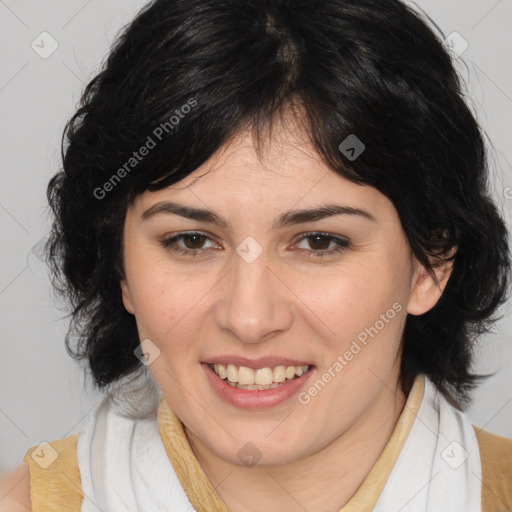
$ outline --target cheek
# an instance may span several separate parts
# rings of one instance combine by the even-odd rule
[[[340,272],[337,276],[332,275],[319,281],[311,280],[304,282],[297,295],[302,298],[306,306],[310,309],[312,314],[325,324],[324,330],[331,335],[335,334],[344,337],[356,334],[358,329],[376,321],[381,313],[385,313],[402,295],[401,285],[389,279],[390,275],[383,272],[370,272],[366,269],[352,269],[347,272]]]
[[[127,271],[131,297],[140,336],[151,339],[158,345],[163,346],[167,340],[174,339],[173,346],[180,342],[186,342],[186,333],[198,324],[196,316],[201,298],[204,294],[205,283],[184,272],[170,271],[167,262],[160,259],[151,258],[142,254],[133,254]]]
[[[138,306],[136,310],[137,323],[142,322],[149,336],[155,338],[159,343],[163,343],[170,339],[180,340],[186,337],[186,333],[192,330],[197,324],[198,304],[200,300],[202,287],[198,287],[191,281],[183,282],[174,275],[172,279],[167,275],[162,275],[157,279],[144,281],[135,291]]]
[[[351,373],[362,367],[373,367],[377,360],[386,365],[392,364],[398,348],[403,317],[405,316],[405,289],[406,281],[393,264],[372,262],[366,265],[353,265],[328,278],[304,280],[297,294],[303,303],[301,314],[320,336],[326,350],[322,363],[327,367],[331,366],[338,356],[347,354],[347,360],[357,360],[356,364],[350,363],[343,373]]]

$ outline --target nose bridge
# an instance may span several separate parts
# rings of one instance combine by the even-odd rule
[[[240,244],[233,259],[233,267],[216,308],[216,320],[219,328],[230,330],[240,341],[248,343],[256,343],[262,340],[271,332],[285,330],[290,326],[292,316],[290,303],[283,285],[270,268],[266,253],[261,252],[254,258],[254,248],[249,247],[249,251],[243,252],[244,245]],[[251,253],[251,257],[246,256]]]

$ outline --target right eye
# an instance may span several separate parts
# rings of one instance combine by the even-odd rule
[[[185,233],[182,233],[161,239],[161,245],[165,248],[173,252],[190,256],[195,257],[199,254],[206,252],[203,248],[205,241],[212,239],[207,234],[200,232],[189,232]]]

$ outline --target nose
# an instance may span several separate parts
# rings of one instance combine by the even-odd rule
[[[270,268],[265,252],[254,261],[249,263],[236,254],[231,272],[226,276],[219,300],[215,307],[215,319],[218,326],[221,330],[228,330],[242,342],[247,343],[256,343],[264,341],[272,334],[289,329],[293,319],[291,297],[292,293],[286,285],[283,276],[279,276],[275,268]]]

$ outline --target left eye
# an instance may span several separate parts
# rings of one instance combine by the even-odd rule
[[[343,251],[345,249],[350,246],[348,240],[324,233],[316,233],[307,233],[300,238],[299,243],[307,239],[309,246],[313,248],[313,251],[308,251],[311,253],[309,257],[314,256],[321,257]],[[335,244],[333,248],[328,249],[332,242]]]
[[[298,243],[299,244],[304,241],[308,241],[309,248],[301,248],[309,253],[307,257],[321,257],[343,251],[349,246],[348,240],[324,233],[318,232],[303,234]],[[192,256],[194,257],[206,251],[204,245],[206,241],[212,241],[211,237],[206,234],[199,232],[191,232],[187,233],[183,233],[170,237],[166,238],[161,241],[162,246],[173,252]]]

